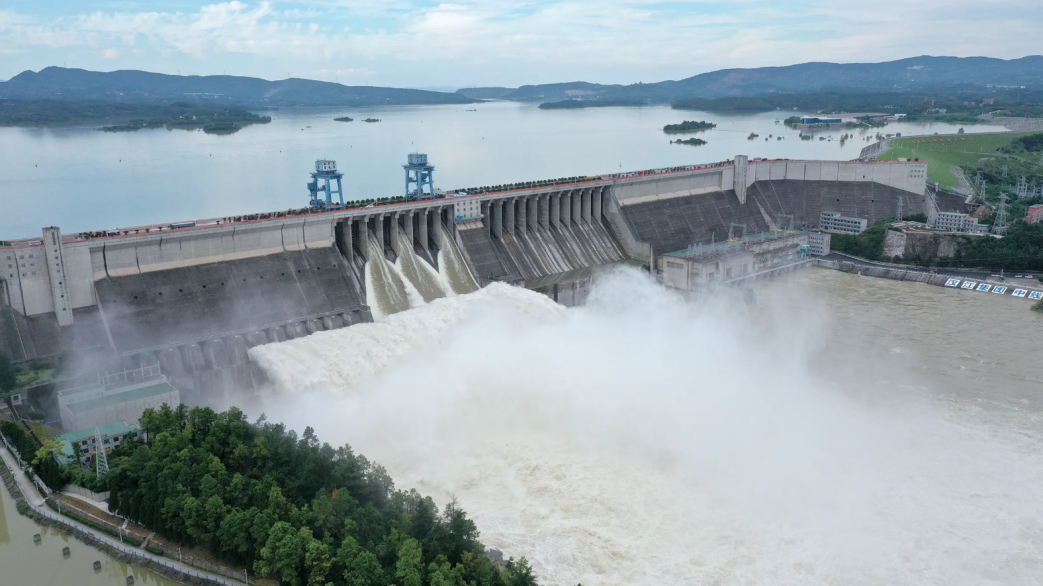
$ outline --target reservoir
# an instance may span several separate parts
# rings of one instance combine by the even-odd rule
[[[7,239],[39,235],[41,226],[59,225],[65,233],[298,208],[307,205],[306,180],[316,158],[333,158],[344,173],[345,198],[358,199],[401,195],[404,189],[402,165],[408,152],[426,152],[435,166],[435,187],[447,189],[715,162],[745,154],[751,157],[832,160],[853,160],[878,132],[911,134],[956,132],[958,126],[950,124],[893,123],[884,128],[863,130],[836,129],[816,133],[813,141],[800,140],[799,131],[785,127],[781,120],[801,112],[782,111],[753,114],[729,114],[670,110],[668,106],[571,110],[539,110],[536,104],[495,102],[482,104],[355,109],[281,109],[264,113],[272,116],[271,124],[249,126],[230,136],[209,135],[199,131],[144,130],[126,133],[102,133],[91,127],[51,128],[0,128],[0,189],[6,208],[0,220],[0,237]],[[661,127],[686,120],[706,120],[718,124],[715,129],[691,135],[666,135]],[[670,140],[694,135],[708,142],[700,147],[672,144]],[[997,126],[967,125],[967,133],[1004,130]],[[348,115],[355,122],[335,122],[332,118]],[[382,120],[374,124],[360,121],[369,116]],[[841,143],[842,134],[855,135]]]
[[[31,586],[124,586],[126,576],[134,575],[135,584],[162,586],[177,586],[178,583],[141,568],[113,560],[102,552],[56,530],[40,526],[17,512],[15,503],[5,487],[0,485],[0,566],[3,584]],[[93,563],[97,560],[103,562],[100,570],[93,570]],[[34,534],[41,534],[41,543],[34,543]],[[66,557],[62,552],[64,547],[70,547],[70,555]]]

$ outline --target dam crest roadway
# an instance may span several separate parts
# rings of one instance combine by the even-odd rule
[[[14,241],[0,248],[0,260],[6,264],[0,291],[0,348],[20,362],[55,356],[67,349],[130,369],[157,362],[190,402],[204,404],[235,389],[253,389],[263,382],[263,374],[248,358],[249,347],[371,321],[438,296],[465,293],[497,280],[537,290],[564,305],[582,304],[596,271],[623,263],[648,265],[659,255],[728,238],[734,224],[752,233],[817,224],[821,211],[831,210],[873,221],[891,217],[899,204],[909,215],[927,210],[925,162],[749,160],[740,154],[732,162],[601,176],[574,183],[294,215],[277,213],[235,223],[219,219],[122,229],[119,235],[95,237],[61,233],[58,227],[43,228],[42,237]],[[942,211],[966,211],[962,199],[940,196],[935,202]],[[464,203],[481,212],[477,218],[458,214],[456,205]]]

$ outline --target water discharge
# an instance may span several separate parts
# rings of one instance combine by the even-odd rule
[[[451,288],[432,267],[416,255],[413,246],[404,233],[399,232],[398,237],[401,253],[393,266],[403,279],[403,282],[409,282],[421,297],[423,302],[426,303],[445,296],[452,293]],[[419,305],[411,302],[411,307]]]
[[[375,237],[369,235],[369,251],[375,251],[365,265],[365,276],[366,296],[374,319],[380,321],[387,316],[410,308],[410,300],[405,286],[399,275],[391,270],[381,251],[382,247]]]
[[[537,293],[498,284],[385,317],[384,323],[360,325],[251,349],[251,357],[267,370],[275,388],[262,407],[298,429],[310,424],[331,443],[345,442],[385,465],[400,484],[446,499],[455,496],[476,521],[487,544],[515,556],[527,555],[545,584],[719,585],[1040,584],[1043,573],[1043,461],[1038,400],[999,402],[1006,389],[994,389],[992,409],[985,409],[973,391],[994,377],[937,379],[931,371],[947,363],[923,353],[929,367],[913,366],[883,338],[908,325],[908,312],[923,310],[911,303],[904,318],[851,309],[861,297],[850,294],[842,303],[814,292],[818,287],[843,296],[850,276],[805,277],[790,285],[766,284],[751,307],[722,295],[690,304],[631,271],[621,270],[601,280],[585,307],[566,310]],[[944,327],[945,319],[920,323],[899,335],[920,335],[917,328]],[[1011,387],[1039,389],[1038,372],[1032,380],[1008,380]],[[921,286],[936,304],[954,292]],[[923,337],[924,348],[939,345]]]
[[[440,273],[455,295],[475,292],[478,288],[477,282],[464,259],[456,241],[445,227],[440,224],[439,229],[442,235],[443,248],[438,253],[438,263]]]
[[[366,263],[365,274],[367,298],[376,321],[383,321],[387,316],[413,308],[419,307],[438,298],[476,291],[478,287],[466,264],[456,243],[444,226],[440,226],[443,246],[438,252],[438,271],[416,253],[404,233],[398,234],[400,254],[394,263],[390,263],[379,253]],[[369,235],[369,250],[380,250],[377,239]]]

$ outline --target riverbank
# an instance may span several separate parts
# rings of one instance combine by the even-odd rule
[[[134,548],[82,523],[65,517],[51,510],[48,502],[19,467],[15,457],[6,445],[0,445],[0,475],[9,494],[15,501],[18,512],[31,519],[39,526],[52,528],[102,552],[114,560],[142,568],[184,584],[235,586],[246,584],[241,580],[235,580],[220,576]]]
[[[878,263],[860,262],[854,258],[850,261],[822,258],[813,259],[813,266],[864,276],[900,281],[908,281],[941,287],[953,288],[962,291],[1000,295],[1036,302],[1043,299],[1043,285],[1033,275],[1016,274],[1009,280],[1001,275],[970,274],[964,273],[942,273],[919,270],[898,265],[888,266]]]

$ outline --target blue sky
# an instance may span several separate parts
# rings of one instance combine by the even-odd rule
[[[1040,0],[802,0],[798,1],[732,0],[572,0],[555,3],[537,0],[459,0],[445,3],[411,0],[328,0],[197,2],[172,0],[93,2],[62,0],[5,0],[0,7],[0,79],[56,64],[95,70],[140,69],[169,73],[250,75],[274,80],[292,76],[346,83],[407,87],[505,85],[583,80],[605,83],[631,83],[678,79],[714,69],[789,64],[810,61],[862,62],[888,60],[925,54],[1013,58],[1043,52],[1038,37],[1043,21]]]

